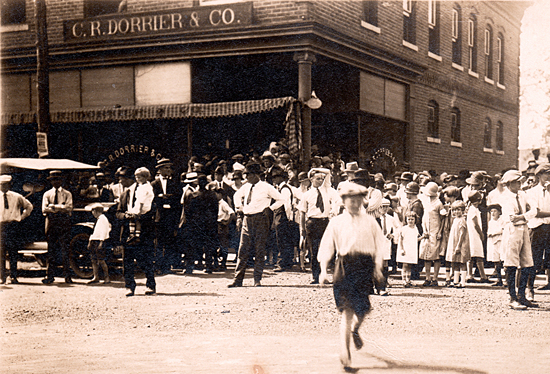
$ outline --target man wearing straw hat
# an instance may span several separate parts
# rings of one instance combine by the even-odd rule
[[[33,206],[26,198],[19,194],[10,190],[10,186],[12,178],[11,175],[0,175],[0,271],[0,284],[6,283],[6,251],[10,259],[10,284],[17,284],[17,269],[18,251],[21,239],[25,235],[21,230],[20,222],[29,216],[33,210]]]
[[[61,258],[62,260],[64,277],[66,283],[73,283],[70,272],[69,256],[68,255],[71,226],[71,216],[73,208],[73,199],[71,193],[62,187],[62,171],[54,170],[50,172],[48,179],[53,187],[44,194],[42,204],[42,212],[46,217],[45,230],[47,238],[48,247],[47,268],[47,273],[46,278],[41,281],[45,284],[50,284],[54,282],[54,264]]]

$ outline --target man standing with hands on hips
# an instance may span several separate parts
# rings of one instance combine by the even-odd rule
[[[9,175],[0,175],[0,270],[0,284],[6,283],[6,251],[10,259],[10,283],[15,284],[19,283],[17,279],[17,270],[18,250],[21,244],[21,240],[25,235],[21,230],[20,222],[29,216],[33,209],[33,205],[25,198],[21,195],[10,190],[10,185],[12,177]]]
[[[244,279],[248,259],[250,255],[255,255],[254,272],[254,286],[257,287],[261,286],[261,282],[266,254],[265,248],[271,225],[271,219],[273,211],[284,205],[284,202],[280,194],[273,186],[266,182],[259,180],[262,173],[262,168],[260,164],[251,161],[246,167],[244,173],[246,177],[247,181],[234,195],[234,201],[236,210],[239,217],[237,225],[242,222],[241,236],[235,273],[234,280],[228,287],[241,287]],[[275,200],[273,204],[270,201]]]

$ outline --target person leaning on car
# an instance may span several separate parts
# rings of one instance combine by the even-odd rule
[[[71,228],[71,216],[73,209],[73,198],[71,193],[62,187],[63,180],[61,171],[55,170],[50,172],[48,179],[53,187],[44,194],[42,204],[42,212],[46,216],[45,229],[48,244],[47,273],[46,278],[41,281],[45,284],[49,284],[54,282],[55,263],[61,258],[63,267],[63,274],[65,279],[65,283],[73,283],[71,278],[68,253]]]
[[[10,186],[12,177],[9,175],[0,175],[0,271],[0,284],[5,284],[7,275],[5,266],[6,258],[6,251],[10,259],[10,283],[17,284],[17,268],[18,250],[21,244],[21,238],[25,236],[21,232],[21,227],[19,223],[30,215],[33,209],[33,205],[23,196],[10,190]]]

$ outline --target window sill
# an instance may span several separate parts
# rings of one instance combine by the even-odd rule
[[[490,85],[494,85],[494,80],[491,79],[487,77],[484,77],[484,81],[487,83],[492,84]]]
[[[428,57],[429,57],[440,62],[442,62],[442,57],[438,55],[431,52],[428,52]]]
[[[469,75],[475,77],[475,78],[479,78],[479,74],[469,69],[468,72]]]
[[[458,70],[460,71],[464,71],[464,67],[460,65],[453,62],[452,65],[453,68]]]
[[[404,40],[403,41],[403,46],[404,46],[415,51],[418,51],[418,46],[415,45],[411,43]]]
[[[453,147],[455,147],[462,148],[462,144],[461,142],[457,142],[451,141],[450,145]]]
[[[497,83],[497,88],[504,90],[507,88],[503,85],[499,83]]]
[[[427,137],[427,142],[432,143],[440,144],[441,143],[441,139],[439,138]]]
[[[361,25],[362,27],[374,32],[378,34],[382,33],[380,28],[369,23],[365,21],[361,21]]]
[[[8,25],[0,26],[0,33],[9,32],[23,31],[27,31],[29,29],[29,25],[27,24],[15,24],[11,25]]]
[[[483,152],[488,153],[493,153],[493,149],[491,148],[485,148],[484,146],[483,151]]]
[[[503,150],[496,150],[496,152],[495,153],[499,155],[504,155],[505,154]]]

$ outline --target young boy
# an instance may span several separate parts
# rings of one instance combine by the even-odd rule
[[[152,187],[148,180],[150,179],[150,173],[148,169],[144,167],[140,167],[134,173],[137,185],[135,189],[133,198],[134,202],[129,211],[137,216],[145,214],[151,210],[154,194]],[[130,234],[128,239],[128,243],[138,243],[141,232],[141,224],[138,217],[135,219],[130,221]]]
[[[109,233],[111,229],[111,226],[107,218],[104,214],[104,206],[99,203],[93,203],[86,208],[91,210],[92,214],[96,220],[92,234],[89,239],[88,248],[90,252],[93,271],[93,279],[88,282],[88,284],[99,283],[99,265],[102,269],[104,274],[104,283],[110,283],[110,280],[108,271],[108,267],[105,260],[106,256],[104,243],[109,237]]]

